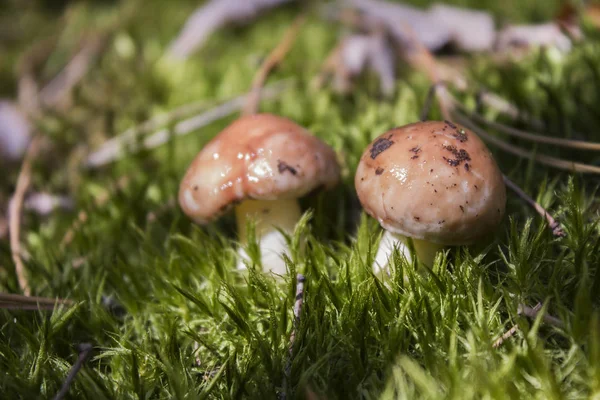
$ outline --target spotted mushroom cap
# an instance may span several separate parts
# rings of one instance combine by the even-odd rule
[[[506,193],[502,175],[488,148],[474,133],[451,122],[428,121],[415,123],[390,130],[373,141],[362,155],[355,178],[355,185],[359,199],[367,213],[378,220],[383,227],[389,231],[406,236],[446,245],[469,244],[498,227],[505,210]]]
[[[180,185],[179,194],[179,203],[184,212],[198,223],[205,223],[224,213],[230,206],[247,198],[267,200],[297,198],[320,187],[328,188],[335,185],[339,179],[340,170],[334,151],[327,145],[312,135],[305,129],[288,119],[270,114],[257,114],[241,117],[228,126],[203,148],[190,165]]]

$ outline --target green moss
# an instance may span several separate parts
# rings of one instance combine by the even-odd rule
[[[80,147],[93,146],[152,115],[197,100],[212,102],[245,92],[261,59],[274,47],[297,11],[293,6],[273,12],[255,24],[220,32],[184,65],[166,64],[159,56],[197,2],[147,1],[118,32],[122,45],[111,44],[76,92],[73,107],[63,114],[45,116],[40,127],[56,147],[52,155],[37,159],[32,184],[35,190],[74,194],[76,213],[57,212],[46,220],[26,213],[22,233],[31,283],[35,295],[69,298],[78,302],[75,308],[43,312],[0,310],[0,392],[3,398],[53,397],[77,357],[74,345],[87,341],[96,347],[92,358],[79,373],[71,389],[72,398],[273,398],[282,390],[291,398],[303,398],[309,391],[333,398],[585,398],[600,393],[600,324],[597,310],[600,285],[600,236],[596,179],[560,173],[492,149],[502,170],[560,218],[568,237],[553,239],[540,217],[515,196],[509,195],[506,220],[493,241],[479,248],[455,248],[438,257],[431,273],[420,274],[397,254],[388,286],[373,278],[370,267],[380,232],[376,222],[359,213],[352,180],[361,152],[372,139],[388,128],[416,121],[430,85],[418,71],[401,75],[392,100],[378,99],[371,81],[363,79],[349,97],[311,89],[310,82],[339,35],[336,28],[312,15],[291,53],[269,81],[294,77],[294,86],[277,100],[265,102],[261,109],[293,118],[334,147],[345,163],[342,186],[302,201],[308,216],[291,240],[290,276],[281,283],[252,269],[245,275],[234,270],[236,241],[231,217],[205,227],[196,227],[174,206],[164,206],[175,196],[182,173],[198,150],[232,119],[225,119],[152,151],[132,155],[97,172],[65,167]],[[460,100],[473,105],[476,91],[486,86],[548,124],[548,135],[600,140],[598,105],[600,53],[596,39],[589,39],[561,61],[542,51],[517,64],[498,66],[478,56],[467,71],[477,84]],[[18,55],[44,32],[58,30],[56,21],[35,8],[15,17],[28,27],[22,41],[12,44],[2,60],[0,77],[8,87],[16,87],[10,72]],[[501,18],[529,21],[552,17],[555,10],[543,2],[483,2]],[[305,303],[294,345],[291,375],[283,384],[291,329],[296,271],[307,276]],[[519,302],[533,306],[539,302],[566,324],[560,329],[516,315]],[[0,292],[18,292],[8,242],[0,241]],[[120,4],[101,2],[78,7],[74,18],[94,22],[97,15],[117,15]],[[590,163],[600,162],[596,154],[540,146],[537,151]],[[0,187],[4,199],[12,192],[18,166],[10,166]],[[493,341],[516,322],[521,329],[499,349],[492,349]],[[72,226],[76,232],[71,243],[59,244]],[[56,67],[64,62],[70,51],[55,53]],[[87,222],[73,224],[80,210],[87,213]],[[307,237],[308,246],[299,246],[300,233]],[[73,22],[73,28],[84,29],[86,24]],[[37,32],[30,27],[39,23],[45,26]],[[108,195],[109,200],[100,204],[97,198]],[[116,185],[125,176],[128,184]]]

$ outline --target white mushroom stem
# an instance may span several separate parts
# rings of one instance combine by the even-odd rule
[[[280,200],[246,200],[235,207],[236,218],[238,226],[239,239],[242,246],[238,250],[239,257],[237,265],[238,269],[246,269],[245,261],[249,261],[249,256],[244,248],[248,241],[247,225],[249,220],[253,220],[255,224],[255,230],[260,249],[262,269],[266,272],[272,272],[278,275],[283,275],[287,272],[285,263],[282,257],[282,253],[288,253],[289,249],[284,236],[278,229],[289,234],[293,233],[296,223],[300,220],[302,213],[299,205],[296,199],[282,199]]]
[[[433,265],[437,252],[446,247],[443,245],[423,240],[408,238],[405,236],[393,233],[386,230],[382,237],[376,254],[373,266],[373,270],[376,275],[389,274],[388,265],[393,252],[394,248],[398,249],[399,253],[404,255],[408,261],[412,261],[412,255],[409,246],[409,241],[411,241],[414,249],[415,255],[420,262],[429,267]]]

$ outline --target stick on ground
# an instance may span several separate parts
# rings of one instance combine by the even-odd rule
[[[487,119],[478,113],[468,111],[463,105],[459,104],[459,107],[471,118],[503,133],[521,139],[538,143],[553,145],[566,148],[570,148],[582,150],[596,151],[600,151],[600,143],[589,142],[581,140],[566,139],[541,135],[521,130],[493,121]]]
[[[172,129],[162,129],[157,131],[144,139],[140,145],[130,139],[129,135],[123,140],[119,140],[115,143],[111,142],[105,146],[101,146],[98,150],[90,154],[85,161],[85,166],[89,168],[97,168],[111,163],[120,159],[128,154],[126,150],[133,152],[143,149],[149,150],[168,142],[171,136],[180,136],[188,134],[205,126],[215,121],[228,116],[243,108],[247,101],[249,94],[245,94],[232,99],[206,111],[177,123]],[[277,98],[290,84],[290,80],[283,80],[273,84],[263,90],[263,98]]]
[[[491,135],[464,116],[459,113],[454,112],[454,119],[459,123],[472,130],[484,140],[505,151],[524,158],[530,159],[541,164],[558,169],[574,172],[600,174],[600,167],[562,159],[541,154],[537,154],[505,142],[497,137]]]
[[[79,355],[77,360],[69,372],[61,389],[54,398],[54,400],[62,400],[67,394],[71,385],[77,374],[89,357],[93,349],[92,345],[88,343],[84,343],[79,346]]]
[[[515,324],[499,338],[493,343],[492,348],[496,348],[500,347],[503,343],[505,341],[514,335],[518,330],[519,329],[518,324]],[[542,305],[543,304],[539,303],[534,307],[531,309],[535,312],[537,312],[540,308],[541,310]],[[519,308],[517,314],[521,314],[520,309],[521,311],[521,305],[519,305]]]
[[[304,15],[300,15],[295,20],[291,26],[284,35],[280,42],[271,52],[265,60],[255,75],[252,84],[252,88],[249,94],[248,100],[242,113],[248,115],[255,114],[258,110],[260,99],[260,92],[271,70],[277,66],[284,58],[291,48],[300,30],[306,19]]]
[[[31,296],[25,296],[16,294],[0,293],[0,308],[5,309],[35,310],[52,310],[61,305],[71,306],[75,303],[71,299],[48,298]]]
[[[22,260],[21,255],[20,230],[21,226],[21,213],[25,194],[30,184],[31,178],[32,163],[39,151],[41,142],[41,136],[36,136],[31,141],[25,155],[17,181],[16,188],[9,209],[9,228],[11,252],[19,285],[25,295],[30,295],[31,291],[25,270],[25,266]]]
[[[558,222],[553,218],[551,214],[532,198],[525,193],[520,187],[513,182],[505,175],[502,176],[506,185],[522,199],[532,207],[534,208],[539,215],[546,219],[548,223],[549,227],[552,231],[553,235],[559,237],[564,237],[565,233]]]
[[[538,315],[542,307],[542,303],[537,303],[533,308],[523,304],[519,304],[517,313],[520,315],[524,315],[531,319],[535,319]],[[500,347],[503,343],[505,341],[511,337],[517,332],[519,328],[518,324],[515,324],[499,338],[493,343],[492,347],[496,348]],[[560,328],[564,327],[564,323],[559,319],[555,317],[546,314],[543,316],[543,320],[546,324],[554,326]]]

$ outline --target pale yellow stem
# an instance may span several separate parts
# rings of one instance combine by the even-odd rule
[[[373,270],[376,275],[385,275],[389,274],[388,264],[394,248],[397,248],[400,253],[404,255],[408,261],[411,261],[413,256],[409,250],[409,241],[412,241],[414,251],[418,261],[426,266],[432,268],[437,252],[444,249],[447,246],[423,240],[407,238],[405,236],[385,231],[376,254]]]
[[[247,224],[249,220],[254,220],[256,236],[260,246],[262,267],[264,272],[272,272],[278,275],[285,275],[286,267],[281,255],[289,251],[285,238],[277,228],[289,234],[293,233],[295,226],[303,214],[296,199],[285,199],[283,200],[246,200],[235,207],[236,218],[238,227],[239,240],[242,245],[246,245],[248,240]],[[238,269],[246,269],[244,262],[250,258],[241,246],[238,252],[239,256]]]

